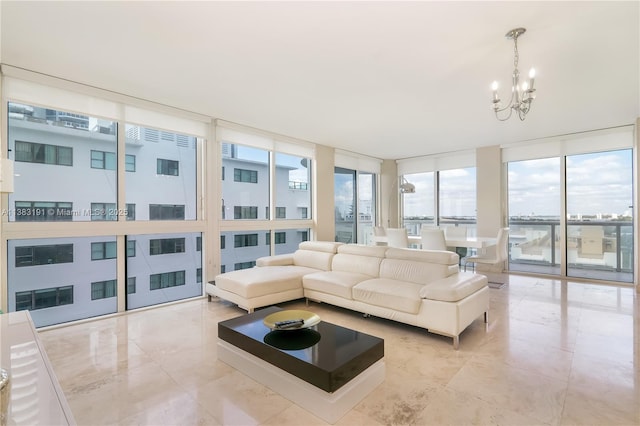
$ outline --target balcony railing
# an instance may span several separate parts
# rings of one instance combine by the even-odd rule
[[[293,181],[289,181],[288,183],[289,189],[302,190],[308,190],[308,184],[307,182]]]
[[[633,282],[634,269],[633,260],[633,225],[631,221],[615,220],[569,220],[567,224],[567,276],[623,282]],[[561,235],[560,220],[548,219],[511,219],[509,223],[509,270],[516,271],[561,275]],[[433,225],[434,221],[432,217],[413,218],[405,217],[403,223],[411,235],[418,235],[423,224]],[[475,220],[455,218],[441,218],[440,222],[441,226],[467,226],[469,236],[475,236]]]
[[[568,276],[611,280],[625,282],[633,282],[633,224],[628,221],[578,221],[572,220],[567,222],[567,250],[566,255]],[[511,219],[509,225],[509,270],[528,272],[539,272],[559,275],[562,246],[560,220],[517,220]]]

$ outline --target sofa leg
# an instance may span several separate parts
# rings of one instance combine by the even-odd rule
[[[453,346],[454,350],[458,350],[459,348],[459,336],[454,336],[453,339]]]
[[[487,311],[485,312],[484,313],[484,322],[488,324],[489,320],[488,319],[488,311]]]
[[[363,313],[363,317],[365,318],[369,318],[371,315],[367,313]]]
[[[212,301],[212,297],[211,294],[208,294],[208,302],[211,302]]]
[[[309,298],[305,298],[305,303],[307,308],[309,305]]]

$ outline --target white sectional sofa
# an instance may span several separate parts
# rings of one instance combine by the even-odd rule
[[[305,297],[310,300],[332,304],[367,314],[389,319],[424,328],[432,332],[453,338],[454,348],[458,347],[460,333],[482,314],[486,323],[489,306],[489,290],[486,277],[475,273],[458,271],[458,254],[452,252],[394,248],[329,242],[303,242],[294,254],[258,258],[255,268],[236,271],[218,275],[213,283],[207,284],[207,293],[235,303],[251,312],[255,308]]]

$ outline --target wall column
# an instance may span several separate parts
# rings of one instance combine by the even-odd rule
[[[380,208],[378,224],[382,226],[394,228],[399,226],[399,192],[397,186],[397,165],[395,160],[384,160],[381,165],[380,184]]]
[[[501,150],[499,146],[490,146],[476,149],[476,178],[477,224],[477,235],[480,237],[496,237],[499,228],[506,226],[506,219],[503,220],[506,211],[505,202],[505,191],[503,190],[502,175],[503,166],[501,160]]]

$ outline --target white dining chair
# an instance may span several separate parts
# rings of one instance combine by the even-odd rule
[[[450,226],[445,228],[445,240],[465,240],[467,237],[467,226]],[[468,247],[458,247],[448,246],[447,250],[455,252],[459,255],[461,260],[467,256],[468,252]]]
[[[382,226],[374,226],[373,229],[373,240],[375,244],[376,245],[380,246],[384,246],[388,245],[387,242],[386,229]]]
[[[408,235],[406,228],[387,228],[386,230],[387,240],[387,244],[389,247],[393,247],[408,248],[409,244]]]
[[[473,264],[473,269],[475,272],[475,265],[479,263],[484,264],[496,265],[497,264],[502,263],[508,259],[508,250],[507,246],[508,240],[508,232],[509,228],[501,228],[498,232],[496,242],[496,246],[488,248],[488,253],[482,253],[472,256],[465,257],[465,271],[469,263]]]
[[[431,227],[421,227],[421,248],[424,250],[447,250],[445,236],[444,232],[442,229]]]

